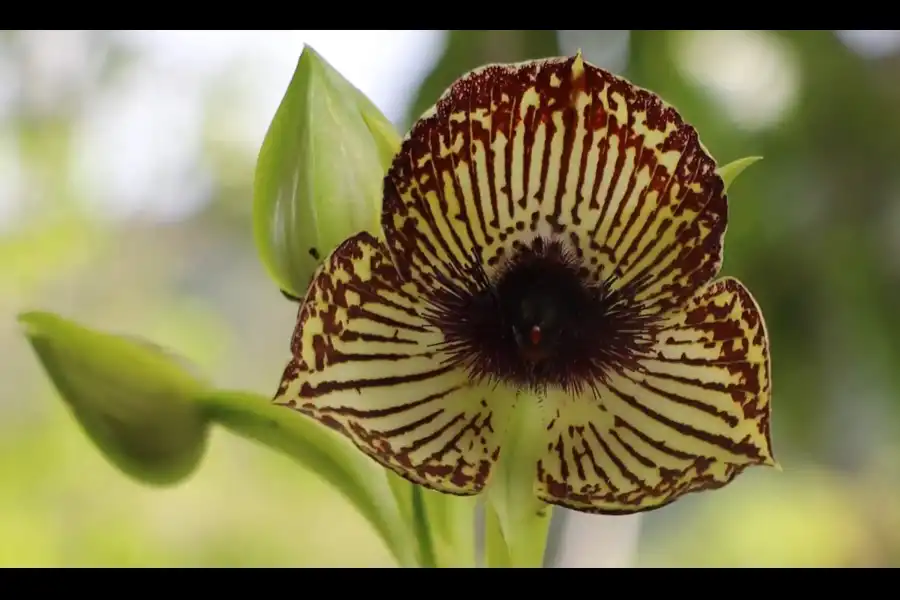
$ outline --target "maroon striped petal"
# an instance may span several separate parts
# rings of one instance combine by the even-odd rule
[[[657,96],[585,62],[579,57],[542,60],[512,65],[494,65],[479,69],[458,80],[429,112],[414,125],[386,178],[382,222],[390,251],[400,272],[432,288],[465,284],[474,263],[482,264],[489,279],[504,259],[539,236],[562,240],[580,256],[591,278],[599,282],[613,279],[612,289],[626,288],[647,315],[657,315],[686,301],[696,288],[710,280],[719,270],[727,210],[722,179],[717,175],[715,162],[701,145],[694,129]]]
[[[301,308],[292,342],[292,354],[274,402],[291,407],[348,436],[364,453],[413,482],[443,492],[464,495],[480,492],[499,453],[499,438],[496,431],[513,399],[472,385],[465,373],[446,361],[436,349],[443,340],[440,332],[422,318],[423,304],[415,285],[401,281],[382,242],[363,232],[347,240],[331,254],[317,272]]]
[[[623,368],[597,383],[597,397],[574,398],[558,393],[547,397],[548,426],[547,453],[537,464],[537,493],[543,500],[581,511],[605,513],[633,513],[661,507],[690,492],[722,488],[749,465],[774,465],[769,428],[771,386],[768,338],[762,316],[750,293],[736,279],[726,278],[705,285],[683,308],[661,321],[652,350],[632,368]]]

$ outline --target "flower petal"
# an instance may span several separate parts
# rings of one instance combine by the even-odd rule
[[[488,273],[518,242],[526,242],[539,235],[560,237],[573,245],[598,280],[616,276],[615,286],[630,285],[633,294],[646,304],[645,314],[658,314],[687,300],[695,289],[712,278],[719,270],[727,207],[721,178],[717,175],[715,162],[703,148],[694,129],[683,121],[676,110],[651,93],[583,61],[579,56],[484,67],[460,78],[412,128],[386,178],[382,223],[391,252],[402,274],[432,285],[448,277],[460,281],[473,259],[486,263]]]
[[[558,393],[548,398],[549,418],[547,455],[537,464],[537,493],[543,500],[586,512],[629,513],[659,508],[690,492],[720,488],[730,482],[748,465],[774,465],[769,429],[771,384],[768,340],[762,316],[750,293],[735,279],[725,278],[707,284],[680,310],[667,317],[657,335],[653,355],[639,361],[637,368],[616,373],[597,385],[598,400],[591,397],[571,398]]]
[[[433,347],[442,341],[441,335],[420,317],[421,303],[412,284],[401,282],[382,243],[363,232],[340,245],[318,270],[301,308],[292,342],[293,357],[286,369],[274,402],[295,408],[345,435],[369,456],[413,482],[443,492],[464,495],[478,493],[487,481],[493,464],[499,454],[498,428],[513,399],[471,385],[464,373],[445,363]]]

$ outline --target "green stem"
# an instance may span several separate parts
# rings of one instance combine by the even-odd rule
[[[344,439],[315,422],[286,408],[273,405],[263,397],[253,393],[216,391],[199,396],[196,400],[209,418],[236,434],[255,441],[293,458],[325,479],[354,504],[379,532],[401,567],[415,566],[417,562],[412,546],[412,533],[402,518],[383,470],[377,467],[365,456]]]
[[[422,498],[426,511],[437,567],[462,568],[475,566],[475,512],[478,496],[456,496],[423,489]]]
[[[513,520],[507,519],[505,525],[501,516],[491,503],[485,506],[485,565],[492,568],[516,567],[521,568],[539,568],[543,565],[552,512],[552,507],[536,501],[531,504],[531,512],[519,511],[520,515]]]
[[[542,450],[541,437],[544,422],[539,402],[531,398],[520,398],[511,417],[497,471],[487,491],[485,542],[485,554],[487,565],[491,567],[541,567],[549,530],[551,507],[538,500],[534,493],[535,469]]]
[[[496,568],[503,568],[512,566],[506,542],[503,533],[499,518],[492,505],[489,504],[484,507],[485,511],[485,531],[484,562],[487,567]]]
[[[394,498],[385,470],[357,449],[348,439],[295,411],[272,404],[268,398],[250,393],[209,389],[208,385],[190,374],[181,362],[153,344],[92,330],[48,312],[28,312],[18,318],[39,359],[83,429],[112,463],[140,482],[167,486],[186,479],[199,465],[211,424],[217,423],[239,435],[286,454],[336,488],[368,519],[401,566],[417,565],[411,505],[402,502],[404,490],[397,486],[398,499]]]
[[[427,568],[435,568],[437,564],[434,548],[434,541],[431,532],[423,494],[423,489],[419,486],[413,486],[412,491],[413,530],[417,540],[419,555],[419,561],[421,566]]]
[[[407,480],[394,472],[389,470],[385,470],[385,474],[390,488],[399,509],[401,517],[405,523],[413,523],[413,490],[415,486]]]
[[[531,505],[531,509],[516,523],[516,537],[506,543],[509,554],[510,566],[518,567],[541,568],[543,564],[551,519],[552,507],[535,500]]]

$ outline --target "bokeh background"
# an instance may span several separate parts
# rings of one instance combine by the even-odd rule
[[[97,328],[140,335],[187,356],[220,385],[272,393],[286,359],[296,306],[283,300],[257,261],[250,228],[252,175],[258,148],[306,41],[364,92],[404,131],[459,74],[482,64],[584,52],[586,59],[660,93],[697,127],[705,144],[722,164],[746,155],[764,155],[731,189],[724,272],[746,281],[763,307],[772,341],[774,446],[785,471],[753,469],[724,490],[689,498],[643,517],[632,564],[648,566],[900,566],[900,169],[900,31],[507,31],[2,31],[0,43],[0,565],[360,566],[390,564],[389,555],[366,522],[338,495],[289,460],[217,430],[202,468],[188,483],[166,491],[144,488],[119,475],[86,440],[51,388],[15,324],[15,313],[30,308],[53,310]]]

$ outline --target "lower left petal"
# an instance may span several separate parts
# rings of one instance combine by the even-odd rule
[[[287,366],[274,401],[301,412],[340,432],[376,461],[413,482],[438,491],[461,495],[477,494],[485,487],[500,450],[500,430],[513,399],[471,383],[465,372],[448,363],[436,347],[443,341],[441,333],[421,318],[424,306],[414,284],[401,281],[382,242],[363,232],[340,245],[317,271],[300,311],[292,343],[293,358]]]

